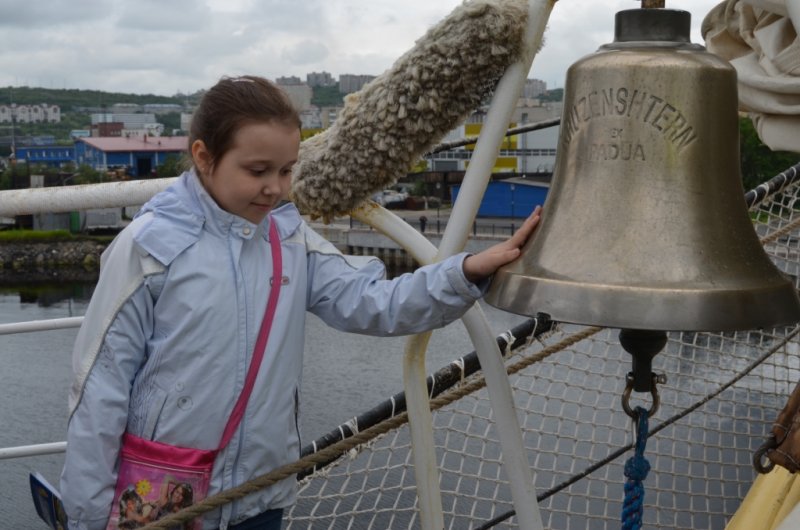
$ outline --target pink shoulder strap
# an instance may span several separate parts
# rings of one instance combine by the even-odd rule
[[[223,433],[219,448],[224,448],[229,442],[237,428],[243,416],[261,364],[276,310],[279,292],[281,287],[282,269],[282,257],[280,240],[275,221],[270,216],[269,221],[269,236],[273,265],[273,275],[271,281],[271,289],[267,304],[246,377],[243,389],[233,409]]]

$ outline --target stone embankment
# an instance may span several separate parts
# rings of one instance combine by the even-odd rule
[[[56,272],[65,271],[80,271],[92,273],[96,273],[99,268],[100,256],[107,244],[92,240],[78,240],[58,242],[0,242],[0,276],[37,276],[42,274],[51,275]]]

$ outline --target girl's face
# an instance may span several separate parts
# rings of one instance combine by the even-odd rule
[[[174,505],[182,505],[184,498],[184,491],[181,486],[177,486],[173,489],[172,496],[171,500]]]
[[[231,149],[218,160],[215,166],[211,166],[211,156],[202,140],[196,140],[192,146],[192,154],[202,182],[205,188],[221,208],[256,224],[260,223],[277,204],[288,196],[292,168],[297,159],[300,142],[300,131],[296,127],[278,122],[260,122],[243,125],[235,134]]]

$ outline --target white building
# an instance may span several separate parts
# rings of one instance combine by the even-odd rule
[[[523,88],[523,97],[530,99],[534,99],[539,97],[547,92],[547,82],[537,79],[527,79]]]
[[[318,129],[322,128],[320,116],[320,109],[317,107],[312,105],[309,109],[299,112],[299,116],[301,121],[301,126],[303,130],[312,129]]]
[[[5,105],[0,105],[0,123],[42,123],[46,122],[51,123],[59,123],[61,119],[60,106],[43,103],[42,104],[26,105],[19,105],[15,104]]]
[[[297,111],[302,112],[310,109],[313,92],[312,88],[308,85],[304,83],[293,83],[291,84],[277,83],[279,87],[285,91]]]
[[[127,129],[138,129],[142,128],[147,124],[156,123],[155,115],[151,113],[93,113],[91,116],[91,124],[96,125],[100,123],[105,123],[118,122],[123,123],[123,127]]]
[[[182,131],[190,131],[191,121],[194,113],[188,113],[182,112],[180,118],[180,127]]]
[[[99,124],[122,124],[121,130],[118,128],[112,135],[116,136],[129,137],[160,136],[163,132],[164,128],[163,124],[157,122],[155,115],[151,113],[94,113],[90,115],[92,128],[100,131],[99,137],[110,135],[102,132],[104,128]]]

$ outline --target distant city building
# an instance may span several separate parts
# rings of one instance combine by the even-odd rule
[[[156,122],[155,114],[150,113],[95,113],[91,114],[91,125],[107,122],[122,122],[125,128],[140,128],[146,124]]]
[[[157,115],[161,114],[172,113],[177,113],[183,111],[183,106],[179,104],[161,103],[154,103],[152,104],[144,104],[143,107],[144,112],[152,113]]]
[[[49,145],[18,146],[16,152],[16,157],[18,162],[23,162],[34,165],[45,165],[51,167],[61,167],[74,162],[75,154],[75,150],[74,146],[55,145],[53,140]]]
[[[336,120],[339,114],[343,109],[343,107],[321,107],[320,110],[320,120],[322,128],[327,128],[331,126]]]
[[[59,123],[62,119],[59,105],[51,105],[46,103],[30,105],[18,105],[13,103],[8,105],[0,105],[0,123],[41,123],[45,122],[50,123]]]
[[[279,85],[298,85],[303,83],[299,77],[293,76],[286,76],[284,77],[280,77],[276,78],[275,83]]]
[[[291,78],[279,78],[279,80],[285,80],[290,79],[298,81],[292,83],[277,81],[278,86],[286,92],[295,108],[299,113],[310,109],[313,92],[312,88],[308,85],[302,82],[296,77]]]
[[[309,109],[299,112],[301,123],[301,127],[303,130],[310,129],[318,129],[322,128],[320,117],[320,109],[317,107],[312,105]]]
[[[185,113],[181,113],[180,120],[180,126],[181,130],[188,132],[190,130],[191,122],[194,113],[187,113],[183,112]]]
[[[521,124],[532,123],[560,117],[563,107],[563,102],[547,102],[543,103],[537,99],[532,99],[520,98],[512,114],[512,121]]]
[[[331,86],[335,85],[335,81],[329,72],[322,71],[324,72],[311,72],[306,75],[306,82],[311,88],[318,87],[324,87]]]
[[[164,128],[163,124],[157,122],[154,114],[150,113],[91,113],[92,137],[117,137],[121,136],[134,137],[140,137],[145,135],[154,136],[160,136]]]
[[[558,125],[547,128],[506,137],[501,145],[499,154],[492,169],[492,173],[514,173],[530,175],[542,175],[552,173],[555,162],[559,131]],[[469,145],[440,152],[425,157],[428,163],[428,169],[432,171],[450,171],[461,172],[467,169],[475,145]],[[526,123],[531,123],[561,117],[561,103],[530,106],[531,100],[522,98],[513,112],[510,128]],[[447,142],[480,135],[486,114],[485,110],[481,109],[469,116],[464,124],[449,132],[442,141]]]
[[[115,121],[117,122],[102,122],[92,125],[90,137],[121,137],[124,126],[123,122]]]
[[[547,92],[547,86],[546,82],[538,79],[527,79],[524,86],[523,91],[523,97],[531,99],[537,98]]]
[[[116,114],[131,113],[137,113],[142,111],[142,106],[138,104],[134,103],[126,103],[116,103],[112,104],[109,108],[111,112]]]
[[[181,156],[187,152],[188,146],[188,138],[184,137],[138,138],[79,138],[75,144],[75,161],[76,165],[86,164],[98,171],[106,171],[113,168],[125,168],[126,173],[133,177],[147,177],[152,175],[154,169],[165,162],[168,157]]]
[[[361,89],[366,84],[373,80],[377,76],[365,75],[341,74],[339,78],[339,92],[343,94],[347,94],[355,92]]]
[[[10,148],[13,146],[17,147],[24,146],[38,146],[55,144],[55,138],[53,135],[35,136],[19,134],[12,135],[6,135],[0,136],[0,146]],[[11,155],[13,158],[14,152],[12,148]]]

